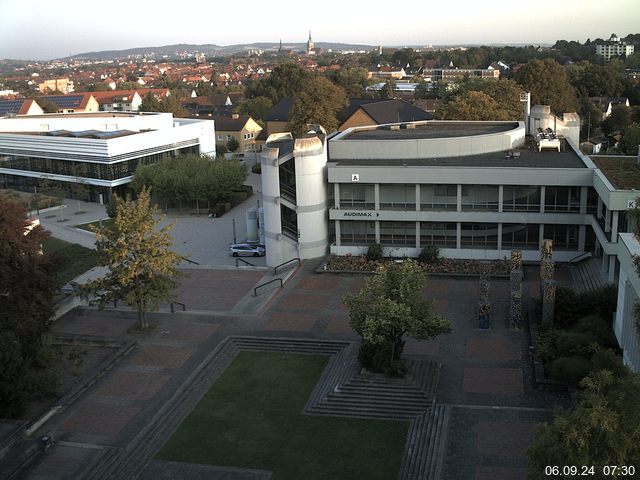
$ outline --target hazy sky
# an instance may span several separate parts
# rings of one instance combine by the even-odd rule
[[[640,2],[636,0],[536,0],[525,2],[518,0],[455,0],[358,2],[346,0],[327,0],[310,2],[282,0],[248,0],[235,2],[210,0],[194,0],[187,2],[159,2],[114,0],[105,2],[67,0],[58,3],[44,0],[0,0],[0,58],[29,59],[51,59],[89,51],[110,50],[181,43],[229,45],[239,43],[268,42],[305,42],[310,28],[314,41],[358,43],[389,46],[464,43],[552,43],[559,39],[584,41],[588,38],[607,38],[614,32],[621,36],[640,32]]]

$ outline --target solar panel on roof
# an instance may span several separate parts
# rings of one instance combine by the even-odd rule
[[[50,101],[54,104],[59,108],[78,108],[82,103],[84,96],[82,95],[67,95],[63,96],[46,96],[42,98]]]
[[[25,100],[5,100],[0,102],[0,115],[17,114],[22,106]]]

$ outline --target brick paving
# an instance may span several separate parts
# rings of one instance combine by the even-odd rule
[[[152,335],[133,335],[126,332],[136,321],[135,313],[110,310],[79,309],[60,319],[53,328],[59,332],[137,339],[139,346],[67,409],[48,422],[45,428],[64,441],[113,446],[119,449],[130,449],[141,432],[154,421],[161,422],[164,416],[158,414],[185,381],[229,334],[328,339],[353,341],[359,338],[350,330],[348,314],[340,299],[344,293],[358,291],[366,277],[362,275],[314,274],[317,262],[306,262],[257,316],[228,314],[260,280],[263,273],[225,270],[200,271],[183,284],[188,306],[199,305],[212,313],[151,314],[151,319],[157,326]],[[426,343],[407,338],[405,353],[412,357],[437,361],[443,363],[436,403],[452,408],[442,448],[445,453],[443,479],[467,480],[496,478],[524,480],[526,463],[523,451],[530,442],[535,424],[551,419],[550,410],[558,398],[533,390],[525,333],[508,330],[508,281],[491,281],[492,330],[480,331],[474,316],[479,293],[478,279],[458,279],[434,276],[429,278],[425,294],[434,301],[437,312],[452,320],[453,332]],[[32,478],[60,479],[74,477],[97,451],[83,446],[60,446],[32,472]],[[527,277],[524,294],[535,293],[534,283]]]

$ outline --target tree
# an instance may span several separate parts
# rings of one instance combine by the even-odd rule
[[[378,372],[399,373],[404,370],[402,356],[405,335],[422,340],[431,339],[441,334],[451,332],[450,322],[435,312],[432,301],[425,299],[423,293],[426,275],[422,269],[416,262],[407,259],[401,263],[393,263],[380,266],[375,275],[368,278],[360,291],[354,294],[347,294],[342,298],[349,311],[351,327],[363,338],[359,353],[359,360],[366,367]]]
[[[545,475],[545,465],[594,465],[595,475],[589,478],[604,479],[613,477],[603,474],[603,466],[608,465],[633,465],[637,467],[640,463],[640,445],[637,440],[640,436],[640,376],[629,371],[613,353],[601,352],[594,357],[594,372],[582,380],[581,385],[583,389],[579,394],[575,407],[570,410],[558,410],[551,425],[545,424],[537,428],[535,439],[527,452],[529,473],[529,480],[556,478],[564,478],[561,473],[555,476]]]
[[[329,132],[335,131],[338,126],[337,114],[342,109],[347,106],[347,98],[344,89],[335,85],[324,77],[316,76],[303,86],[302,91],[295,96],[289,121],[289,127],[293,133],[298,135],[304,133],[307,124],[320,124]]]
[[[505,120],[504,115],[500,108],[499,104],[490,96],[482,92],[470,91],[456,97],[455,99],[439,108],[436,113],[436,118],[444,120],[475,120],[479,121],[490,120]]]
[[[49,257],[41,254],[41,244],[49,235],[41,226],[31,228],[26,219],[26,212],[23,205],[11,198],[2,195],[0,214],[0,366],[0,418],[20,415],[24,409],[26,400],[32,397],[50,393],[55,387],[55,382],[50,372],[49,352],[42,340],[48,331],[53,309],[53,294],[56,286],[51,275],[53,265]]]
[[[368,78],[368,73],[366,69],[361,67],[346,67],[331,72],[328,77],[332,82],[344,89],[348,97],[357,98],[363,97],[370,82]]]
[[[603,120],[601,125],[603,130],[606,134],[610,134],[614,132],[626,129],[632,122],[632,112],[631,108],[624,105],[617,105],[612,108],[611,114]]]
[[[102,308],[110,301],[123,301],[138,312],[139,329],[148,329],[147,312],[157,309],[161,302],[173,299],[172,290],[178,286],[177,279],[180,274],[176,267],[182,258],[171,249],[172,245],[170,234],[173,224],[157,230],[161,219],[153,218],[157,213],[157,207],[151,206],[148,188],[143,188],[135,201],[116,198],[116,214],[113,225],[93,229],[96,233],[96,247],[99,257],[99,265],[108,267],[108,272],[100,279],[90,282],[87,286],[87,292],[99,293],[99,304]]]
[[[233,137],[231,137],[228,141],[226,145],[226,147],[228,151],[233,153],[237,151],[240,145],[237,139]]]
[[[156,96],[152,92],[148,92],[142,100],[141,105],[140,103],[139,111],[144,112],[156,112],[160,111],[160,103]]]
[[[578,105],[577,98],[574,89],[569,82],[564,68],[554,60],[548,58],[543,60],[532,60],[519,70],[516,76],[517,82],[523,86],[525,90],[531,92],[531,100],[533,104],[549,105],[551,109],[554,113],[561,114],[565,112],[576,112]]]
[[[379,92],[379,98],[384,100],[387,99],[394,99],[396,95],[396,89],[397,83],[395,79],[389,77],[386,81],[383,87]]]
[[[272,100],[267,97],[258,97],[254,98],[246,98],[241,104],[239,108],[240,114],[249,115],[258,122],[265,121],[273,105]]]
[[[621,151],[627,155],[638,155],[639,151],[640,141],[640,124],[634,123],[625,129],[623,137],[619,144]]]
[[[257,81],[248,83],[245,89],[245,94],[247,98],[268,97],[274,105],[279,102],[282,98],[295,95],[301,91],[313,75],[305,69],[294,63],[288,62],[274,68],[269,77],[264,78]]]

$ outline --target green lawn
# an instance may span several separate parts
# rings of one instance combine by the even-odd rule
[[[303,415],[303,408],[329,358],[325,356],[254,352],[241,352],[158,454],[159,459],[216,465],[269,470],[273,471],[273,480],[310,480],[395,479],[398,475],[409,425],[408,421],[375,420]]]
[[[97,252],[77,244],[70,243],[51,237],[43,242],[43,253],[52,255],[56,266],[55,273],[56,280],[61,286],[90,269],[97,265]]]
[[[103,227],[109,227],[113,225],[114,221],[115,220],[111,218],[100,221],[97,221],[84,224],[77,225],[73,228],[77,228],[82,229],[88,231],[92,231],[91,227],[93,226],[95,227],[99,227],[101,222]]]

